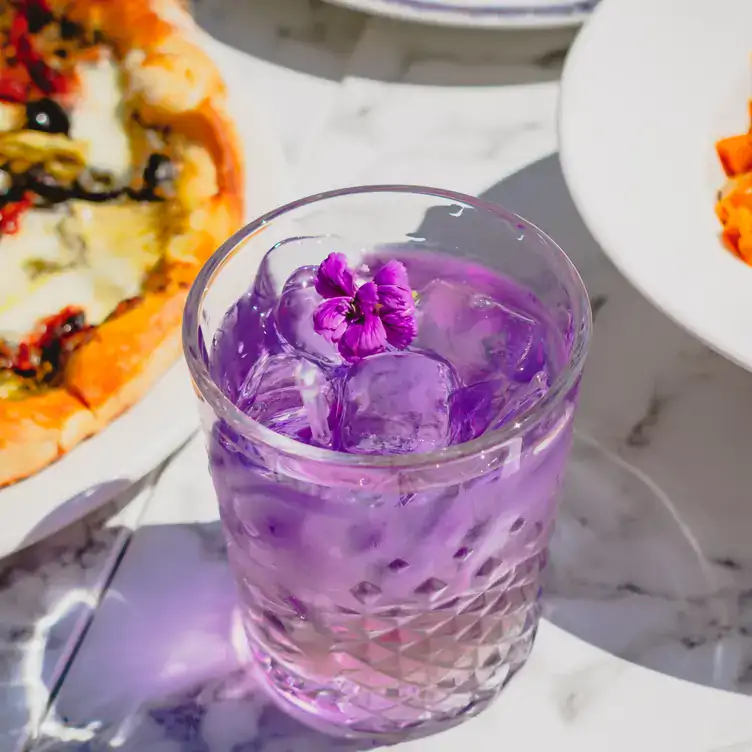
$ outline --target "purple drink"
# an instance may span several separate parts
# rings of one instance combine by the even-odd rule
[[[271,242],[247,229],[244,236],[258,249],[268,247],[251,289],[239,295],[228,291],[214,304],[211,287],[224,273],[239,293],[239,275],[229,272],[244,237],[232,239],[210,263],[191,294],[186,315],[186,351],[205,409],[210,461],[231,563],[239,585],[243,620],[261,680],[274,696],[308,723],[337,734],[379,736],[389,741],[444,728],[481,710],[524,663],[531,649],[539,617],[539,582],[555,512],[555,495],[568,450],[575,397],[589,329],[589,312],[580,281],[562,253],[538,231],[510,215],[463,197],[419,189],[361,189],[307,200],[266,220],[262,227],[280,225]],[[355,288],[369,285],[389,259],[402,261],[415,296],[417,335],[358,358],[339,341],[334,345],[314,327],[314,313],[324,300],[316,288],[316,267],[331,250],[343,251],[356,274]],[[485,263],[436,251],[441,245],[395,229],[378,210],[378,233],[370,244],[331,236],[356,213],[384,200],[394,202],[396,216],[406,204],[419,211],[461,205],[474,213],[471,230],[487,222],[505,263]],[[329,218],[318,203],[325,200],[349,205]],[[203,306],[203,325],[198,328],[191,306]],[[473,232],[461,234],[471,252]],[[515,263],[525,284],[514,279]]]

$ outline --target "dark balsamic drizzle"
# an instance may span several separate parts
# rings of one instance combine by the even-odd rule
[[[95,191],[87,190],[81,187],[80,183],[75,183],[72,198],[80,199],[96,203],[103,203],[116,200],[125,196],[132,197],[133,193],[132,189],[126,188],[115,189],[100,191]]]
[[[20,181],[14,180],[15,176],[10,175],[10,180],[12,181],[4,190],[0,190],[0,208],[8,203],[14,203],[20,201],[23,197],[24,193],[26,189],[25,185],[25,181]]]
[[[41,200],[41,205],[53,205],[76,199],[100,203],[129,199],[141,202],[165,201],[168,186],[174,181],[177,172],[173,161],[165,154],[155,152],[150,155],[142,175],[143,181],[139,189],[128,186],[112,187],[109,177],[87,173],[81,176],[71,185],[62,184],[46,172],[41,164],[33,166],[28,172],[21,174],[11,172],[6,164],[0,166],[6,180],[0,180],[0,207],[22,200],[27,191],[36,194]],[[70,135],[70,118],[63,106],[50,97],[26,102],[26,129],[54,134]],[[87,29],[65,16],[57,18],[60,39],[64,41],[79,39],[95,44],[104,44],[107,40],[98,28],[92,31],[92,39],[87,39]],[[23,5],[31,33],[38,33],[57,19],[42,3],[31,0]],[[132,114],[134,120],[163,139],[169,137],[170,127],[143,123],[137,113]],[[61,46],[52,53],[65,58],[69,52]],[[35,71],[29,69],[33,79]]]
[[[29,193],[35,194],[34,205],[45,207],[78,199],[91,202],[113,202],[126,199],[142,202],[164,201],[176,176],[177,169],[169,156],[157,152],[150,155],[142,174],[142,185],[138,188],[113,186],[113,176],[86,170],[70,185],[61,183],[38,163],[23,173],[13,173],[7,164],[0,164],[0,210],[8,204],[22,202]],[[18,375],[50,384],[56,382],[68,356],[91,333],[83,312],[65,308],[60,314],[45,321],[46,330],[42,337],[26,348],[26,360],[8,360],[3,342],[0,338],[0,371],[12,370]],[[100,29],[88,30],[65,16],[56,18],[41,0],[26,0],[20,4],[31,34],[39,34],[52,22],[58,23],[59,41],[51,54],[63,61],[71,54],[65,43],[73,41],[75,46],[108,44],[108,40]],[[26,129],[52,134],[70,135],[70,118],[63,106],[49,96],[26,102]],[[57,68],[49,68],[40,61],[33,60],[27,65],[29,75],[41,92],[54,95],[57,91],[50,78]],[[170,128],[154,126],[153,131],[164,139],[170,134]],[[10,64],[17,62],[14,56],[5,60]],[[161,148],[160,143],[152,143],[151,148]]]
[[[144,186],[138,189],[130,187],[108,188],[98,188],[82,185],[80,178],[69,186],[60,184],[40,166],[32,167],[28,172],[20,174],[7,173],[11,182],[3,194],[0,188],[0,208],[5,204],[20,201],[27,190],[35,193],[48,205],[53,205],[76,199],[97,203],[104,203],[126,198],[141,202],[163,202],[165,198],[156,191],[167,182],[173,180],[175,175],[174,163],[165,155],[155,154],[150,157],[144,172]]]
[[[39,167],[34,167],[25,175],[27,188],[37,194],[49,204],[56,204],[64,202],[69,199],[70,191],[66,187],[61,185],[51,176],[46,173]],[[22,178],[25,176],[17,176],[17,180]]]
[[[146,188],[153,192],[161,184],[172,181],[176,178],[176,173],[174,163],[166,155],[159,153],[154,153],[149,158],[144,173],[144,181]]]

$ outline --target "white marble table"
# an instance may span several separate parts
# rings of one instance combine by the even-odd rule
[[[740,752],[752,749],[752,444],[747,437],[752,419],[752,376],[725,362],[678,329],[635,292],[617,273],[585,230],[568,198],[555,155],[557,78],[572,32],[481,33],[422,28],[372,19],[311,0],[194,0],[198,19],[211,34],[253,56],[258,73],[248,92],[267,104],[290,166],[290,195],[349,184],[387,182],[435,184],[495,199],[542,225],[566,248],[584,276],[596,311],[595,341],[583,388],[578,427],[549,574],[546,618],[530,662],[491,711],[441,736],[402,745],[405,752],[518,749],[574,751],[666,750],[686,752]],[[196,438],[138,489],[90,518],[0,565],[0,750],[137,750],[141,752],[311,752],[359,749],[308,731],[267,704],[244,674],[229,577],[201,440]]]

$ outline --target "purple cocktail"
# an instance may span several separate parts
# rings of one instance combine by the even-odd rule
[[[522,665],[530,653],[540,614],[540,579],[555,514],[555,499],[569,446],[573,411],[590,328],[589,306],[580,279],[562,252],[540,231],[515,216],[471,198],[428,189],[379,186],[315,196],[269,214],[230,239],[203,270],[188,300],[184,332],[187,358],[202,405],[214,481],[231,564],[239,586],[243,622],[262,683],[280,701],[308,723],[335,734],[376,736],[391,740],[442,729],[483,709]]]

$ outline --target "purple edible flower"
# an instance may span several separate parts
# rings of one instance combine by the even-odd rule
[[[346,257],[340,253],[331,253],[320,265],[316,273],[315,282],[315,290],[324,298],[331,299],[339,297],[350,297],[354,295],[356,290],[353,272],[348,268]]]
[[[416,336],[415,305],[404,264],[392,259],[381,268],[372,281],[356,287],[353,273],[348,267],[345,255],[333,252],[318,267],[314,288],[325,299],[313,313],[314,330],[329,341],[336,344],[341,355],[347,362],[355,362],[367,356],[385,351],[388,345],[401,350],[406,348]]]

